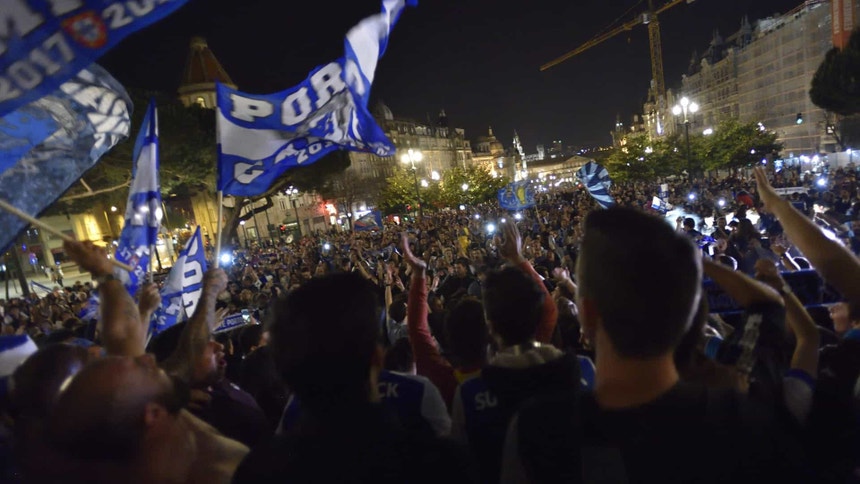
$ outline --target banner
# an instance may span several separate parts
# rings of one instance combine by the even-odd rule
[[[499,190],[497,195],[499,204],[501,208],[514,211],[532,207],[536,204],[534,191],[526,179],[521,181],[514,182]]]
[[[162,303],[156,314],[152,332],[155,335],[176,324],[183,316],[187,317],[193,314],[202,294],[203,286],[203,277],[207,270],[207,265],[200,227],[198,226],[193,236],[189,239],[172,268],[161,291]]]
[[[243,314],[242,313],[238,313],[226,317],[221,324],[212,331],[213,334],[221,333],[227,331],[233,330],[245,325],[247,323]]]
[[[674,207],[662,199],[655,196],[652,200],[651,208],[665,214],[666,213],[674,208]]]
[[[131,102],[123,87],[99,66],[91,65],[66,82],[57,90],[0,118],[0,197],[32,216],[37,216],[92,167],[101,156],[129,134]],[[4,252],[28,223],[3,210],[0,214],[0,248]],[[1,19],[6,12],[0,12]]]
[[[823,281],[815,270],[802,270],[793,272],[785,272],[781,274],[786,283],[804,306],[809,306],[823,303],[822,299],[824,287]],[[703,284],[708,303],[710,313],[715,314],[737,312],[743,310],[726,292],[711,280],[705,280]]]
[[[576,176],[583,184],[591,195],[598,203],[603,208],[610,208],[616,204],[609,192],[611,185],[611,180],[607,170],[593,161],[589,161],[577,172]]]
[[[382,230],[383,226],[382,217],[380,211],[372,211],[354,221],[353,228],[356,231],[369,231]]]
[[[799,187],[775,188],[774,191],[778,194],[782,196],[789,195],[797,193],[807,193],[809,189],[800,185]]]
[[[90,0],[5,0],[0,3],[0,117],[50,93],[90,64],[128,35],[165,17],[184,4],[188,0],[136,0],[132,1]]]
[[[155,246],[163,213],[158,172],[159,168],[158,149],[158,130],[157,113],[154,102],[150,102],[134,146],[132,180],[125,215],[125,223],[122,230],[116,252],[116,259],[133,267],[134,271],[128,273],[121,270],[117,270],[117,277],[122,280],[132,296],[136,295],[139,284],[143,281],[149,269],[151,248]]]
[[[381,13],[366,18],[348,32],[345,39],[345,55],[340,59],[317,68],[299,85],[276,94],[264,95],[248,94],[217,84],[218,164],[218,189],[229,195],[252,196],[265,192],[276,178],[287,169],[313,163],[335,149],[369,152],[381,157],[393,156],[395,148],[369,112],[367,106],[376,66],[387,45],[390,32],[406,5],[416,5],[416,0],[383,0]]]

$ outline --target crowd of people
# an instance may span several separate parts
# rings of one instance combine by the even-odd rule
[[[231,264],[207,272],[196,311],[186,320],[149,339],[149,323],[160,302],[157,285],[147,284],[134,299],[116,277],[104,251],[88,242],[66,242],[65,251],[95,281],[3,303],[0,345],[0,482],[756,482],[860,482],[860,262],[854,254],[860,243],[853,230],[860,217],[860,190],[853,167],[815,176],[758,169],[749,176],[615,185],[612,192],[618,207],[601,210],[583,187],[561,187],[539,193],[536,207],[513,214],[489,204],[390,221],[378,232],[315,234],[291,244],[273,241],[234,250]],[[785,272],[814,270],[842,295],[831,308],[829,321],[814,318],[784,279]],[[744,313],[733,319],[711,314],[702,281],[718,285]],[[249,323],[232,331],[215,332],[225,316],[247,311]],[[782,197],[776,188],[804,187]]]

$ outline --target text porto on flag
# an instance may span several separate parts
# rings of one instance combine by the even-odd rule
[[[265,192],[279,175],[289,168],[313,163],[335,149],[369,152],[383,157],[394,155],[395,148],[369,112],[367,106],[377,63],[386,49],[390,32],[405,7],[417,4],[416,0],[383,0],[381,13],[366,18],[348,32],[345,39],[345,55],[339,59],[317,68],[299,85],[275,94],[257,95],[241,92],[220,84],[217,88],[217,112],[219,155],[218,189],[227,195],[252,196]]]
[[[187,0],[3,0],[0,4],[0,117],[55,90],[65,81],[73,77],[128,35],[168,15],[184,4]]]

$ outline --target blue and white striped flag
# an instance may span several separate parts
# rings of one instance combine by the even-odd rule
[[[241,92],[219,84],[217,108],[219,154],[218,189],[229,195],[252,196],[265,192],[276,178],[288,169],[314,162],[333,150],[344,149],[374,153],[378,156],[392,156],[395,148],[369,112],[367,106],[377,63],[386,48],[391,30],[405,6],[417,4],[417,0],[383,0],[381,13],[365,18],[346,34],[344,57],[317,68],[301,84],[281,92],[269,95],[254,95]]]
[[[147,0],[143,1],[103,0],[2,0],[0,4],[0,117],[57,90],[61,84],[71,79],[128,35],[168,15],[184,4],[187,0]]]
[[[155,246],[163,213],[158,172],[159,168],[158,149],[158,130],[157,113],[154,102],[150,102],[134,147],[133,158],[133,177],[126,209],[125,220],[116,253],[116,259],[134,268],[133,272],[117,271],[118,277],[122,279],[130,294],[135,295],[149,268],[151,254],[150,249]]]
[[[181,251],[177,261],[173,266],[161,291],[162,303],[156,314],[152,332],[155,335],[176,324],[183,316],[187,317],[193,314],[202,294],[203,284],[203,277],[207,269],[205,253],[200,227],[198,226],[194,234],[188,241],[185,248]]]
[[[36,216],[52,204],[104,154],[129,134],[131,102],[124,88],[98,65],[92,65],[64,83],[55,91],[0,118],[0,197],[27,213]],[[10,213],[0,210],[0,251],[5,251],[15,238],[28,224]]]
[[[577,172],[576,176],[583,184],[591,195],[598,203],[602,208],[610,208],[616,204],[609,192],[611,185],[611,180],[607,170],[593,161],[589,161]]]

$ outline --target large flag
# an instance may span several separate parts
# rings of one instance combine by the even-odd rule
[[[337,60],[317,68],[299,85],[276,94],[254,95],[241,92],[220,84],[217,88],[217,111],[219,154],[218,189],[229,195],[251,196],[263,193],[281,173],[290,168],[315,162],[329,152],[337,149],[370,152],[380,156],[392,156],[396,150],[368,111],[367,106],[377,63],[385,50],[391,30],[406,5],[415,5],[417,0],[383,0],[381,13],[366,18],[348,32],[345,39],[345,55]]]
[[[129,134],[131,101],[123,87],[99,66],[92,65],[64,83],[55,91],[0,118],[0,197],[27,213],[36,216],[50,205],[88,170],[92,167],[101,156]],[[28,224],[16,216],[4,211],[0,213],[0,251],[5,251],[15,238]],[[0,11],[0,21],[4,16],[6,11]]]
[[[150,102],[135,144],[133,154],[133,175],[125,215],[125,223],[121,233],[116,253],[116,259],[134,268],[132,272],[117,272],[132,295],[136,294],[139,285],[143,280],[149,268],[151,247],[156,244],[161,220],[163,214],[158,173],[159,168],[158,149],[158,132],[157,113],[154,102]]]
[[[162,304],[157,312],[152,333],[156,334],[176,324],[184,315],[187,317],[193,314],[201,296],[203,287],[203,277],[207,269],[205,253],[200,227],[198,226],[194,234],[180,253],[177,261],[173,266],[161,291]]]
[[[501,208],[509,210],[519,210],[535,206],[535,196],[534,191],[527,180],[524,180],[512,183],[498,191],[498,200]]]
[[[0,4],[0,117],[57,90],[62,83],[72,78],[128,35],[166,16],[184,4],[188,0],[140,0],[130,1],[108,0],[2,0]]]
[[[586,188],[591,196],[596,200],[601,207],[605,208],[609,208],[615,205],[615,201],[609,192],[611,181],[607,170],[593,161],[590,161],[578,170],[576,175]]]

